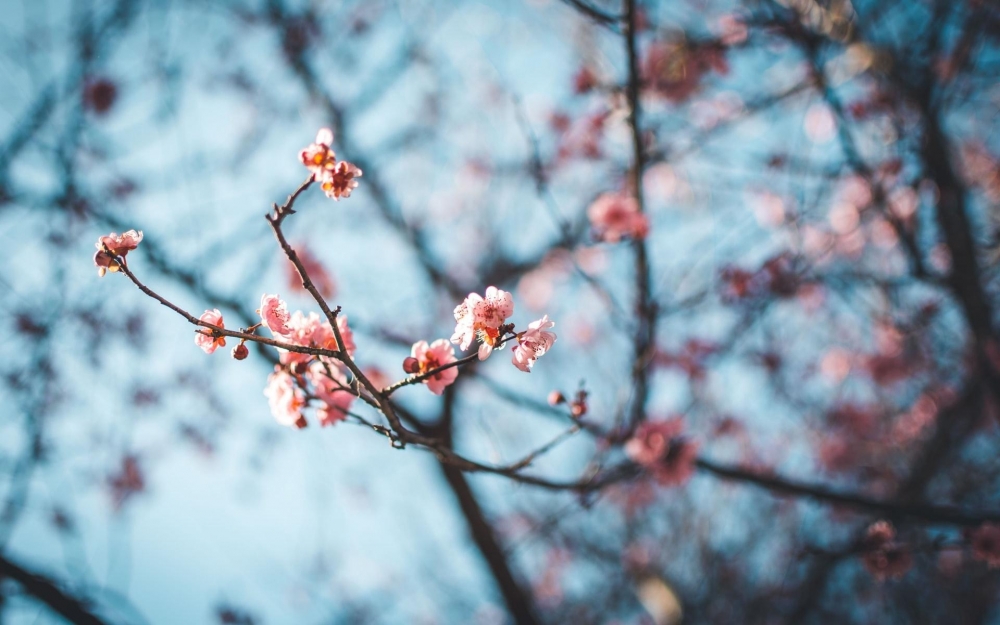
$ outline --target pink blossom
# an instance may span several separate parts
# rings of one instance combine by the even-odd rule
[[[546,314],[542,318],[529,324],[528,330],[518,335],[518,345],[514,348],[512,362],[518,369],[529,373],[536,360],[547,352],[557,339],[556,334],[546,331],[555,326],[554,322],[550,321]]]
[[[475,293],[470,293],[464,301],[453,310],[457,325],[450,342],[459,344],[462,351],[467,350],[477,335],[482,344],[479,349],[479,360],[485,360],[499,344],[501,337],[501,328],[513,313],[514,305],[511,294],[491,286],[486,289],[485,298]]]
[[[113,232],[108,235],[100,237],[96,244],[97,251],[94,257],[94,262],[98,269],[98,274],[103,277],[107,271],[117,272],[120,267],[115,257],[124,258],[129,251],[136,249],[143,237],[142,231],[130,230],[120,235]]]
[[[320,185],[325,194],[330,198],[338,201],[342,198],[348,198],[353,190],[357,188],[359,184],[356,178],[362,177],[362,170],[347,161],[338,161],[335,166],[324,169],[321,174],[317,174]]]
[[[356,396],[349,389],[347,378],[337,365],[316,361],[307,370],[306,375],[312,384],[317,397],[323,404],[317,408],[317,416],[321,426],[333,425],[340,421],[345,420],[351,405]]]
[[[336,286],[331,275],[305,244],[297,246],[297,255],[312,282],[323,297],[328,299],[333,297],[336,292]],[[294,264],[288,261],[286,265],[287,286],[294,291],[305,292],[300,275]]]
[[[285,337],[288,342],[298,346],[332,350],[338,349],[335,335],[329,322],[324,320],[314,311],[305,316],[301,311],[297,311],[290,316],[286,324],[289,330]],[[349,355],[353,355],[356,347],[353,338],[353,334],[348,325],[346,315],[339,315],[337,319],[337,324]],[[302,353],[281,350],[280,360],[283,365],[308,362],[313,356]]]
[[[290,318],[286,303],[276,295],[263,294],[258,312],[262,320],[273,333],[284,337],[290,333],[291,329],[288,325]]]
[[[211,354],[219,347],[225,346],[225,336],[220,336],[217,338],[213,336],[212,330],[206,328],[202,328],[195,333],[195,344],[199,347],[207,354]],[[210,310],[206,310],[201,316],[199,320],[224,329],[223,316],[217,308]]]
[[[1000,525],[992,523],[984,523],[977,528],[971,533],[970,540],[974,558],[985,562],[990,569],[996,568],[1000,567]]]
[[[411,357],[417,361],[417,369],[415,373],[422,374],[452,362],[456,360],[453,347],[446,339],[439,339],[428,345],[427,341],[419,341],[412,346]],[[453,383],[458,375],[458,367],[452,367],[436,373],[422,381],[434,395],[441,395],[445,387]]]
[[[649,234],[649,224],[648,217],[639,210],[639,205],[636,199],[629,195],[618,193],[606,193],[599,196],[591,205],[588,210],[588,217],[592,227],[599,239],[615,244],[624,238],[643,239]]]
[[[314,173],[314,179],[319,181],[324,171],[335,167],[335,153],[331,148],[333,141],[333,132],[328,128],[323,128],[318,131],[315,141],[300,152],[299,157],[301,163]]]
[[[279,424],[301,428],[305,427],[306,423],[301,411],[306,402],[304,393],[298,386],[294,378],[277,365],[275,370],[269,377],[264,393],[267,398],[273,415]]]
[[[906,547],[895,542],[896,535],[895,528],[887,521],[878,521],[869,526],[864,543],[865,554],[861,557],[866,568],[877,580],[882,581],[889,578],[897,579],[903,576],[912,566],[912,555]]]
[[[696,443],[683,439],[681,435],[684,429],[683,420],[679,418],[646,422],[639,426],[632,438],[626,443],[624,448],[627,456],[635,462],[648,470],[659,484],[666,486],[680,485],[686,482],[693,473],[698,447]]]

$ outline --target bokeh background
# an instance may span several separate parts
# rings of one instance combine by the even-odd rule
[[[1000,513],[997,413],[1000,400],[1000,345],[995,338],[1000,10],[989,1],[964,0],[364,1],[0,0],[0,621],[55,624],[68,604],[110,623],[842,623],[998,622],[1000,543],[985,540]],[[334,128],[336,153],[364,169],[357,192],[337,203],[310,188],[285,224],[289,240],[312,257],[354,330],[359,365],[398,380],[411,343],[451,336],[453,308],[467,293],[495,285],[514,293],[518,327],[546,314],[557,322],[558,343],[527,376],[509,364],[509,350],[465,371],[441,399],[420,386],[400,390],[395,400],[451,447],[488,465],[509,464],[571,430],[523,472],[558,483],[632,466],[621,448],[640,422],[680,417],[700,456],[690,481],[667,488],[636,469],[594,488],[542,489],[509,476],[462,473],[414,445],[402,451],[357,422],[295,430],[275,423],[262,392],[274,355],[257,349],[244,362],[196,348],[192,327],[114,273],[99,279],[92,262],[94,240],[110,231],[143,230],[145,238],[128,263],[144,282],[193,314],[220,307],[229,327],[252,324],[261,293],[280,293],[294,310],[318,309],[296,283],[263,215],[306,178],[296,156],[322,126]],[[586,211],[602,192],[641,196],[651,232],[643,241],[602,242]],[[892,521],[898,535],[890,563],[873,563],[865,529],[878,520]],[[584,428],[547,396],[588,391]],[[375,422],[380,417],[358,401],[354,409]]]

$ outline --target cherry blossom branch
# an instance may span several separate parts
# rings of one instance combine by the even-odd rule
[[[346,353],[343,340],[338,329],[337,318],[341,308],[331,310],[325,299],[319,292],[313,283],[297,254],[287,241],[281,228],[282,223],[288,215],[295,213],[293,206],[298,196],[311,186],[316,179],[311,174],[294,192],[290,194],[283,205],[273,204],[274,214],[268,213],[265,217],[270,225],[280,246],[295,268],[302,282],[302,286],[307,290],[317,303],[332,327],[337,339],[338,348]]]
[[[632,242],[635,257],[636,303],[636,313],[639,323],[635,333],[632,365],[633,395],[629,421],[632,428],[644,418],[649,391],[648,376],[648,366],[656,340],[656,308],[651,296],[651,278],[648,252],[644,238],[636,237]],[[629,109],[628,121],[631,132],[633,153],[632,174],[632,189],[640,214],[645,211],[642,181],[645,159],[641,127],[641,114],[639,93],[640,81],[636,36],[637,17],[635,0],[626,0],[625,40],[628,63],[628,78],[626,92]]]
[[[246,332],[229,330],[206,322],[199,319],[157,293],[141,282],[127,266],[123,257],[114,257],[118,263],[120,272],[127,276],[134,285],[143,293],[183,317],[191,324],[211,330],[213,336],[225,336],[258,343],[294,352],[315,356],[322,356],[340,359],[341,352],[332,350],[302,346],[282,342]]]
[[[422,382],[445,370],[466,365],[480,360],[478,354],[474,353],[459,359],[429,370],[423,373],[414,375],[404,379],[389,386],[382,390],[382,394],[388,397],[397,390],[406,386],[417,384]],[[499,340],[499,344],[495,349],[500,350],[511,340],[517,337],[517,333],[511,333],[511,335]]]

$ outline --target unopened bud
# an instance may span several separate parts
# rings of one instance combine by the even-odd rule
[[[411,374],[415,374],[419,372],[420,368],[420,364],[418,359],[412,356],[406,358],[403,362],[403,369],[405,373]]]
[[[579,418],[583,416],[587,413],[588,408],[585,401],[578,400],[571,403],[571,415],[575,418]]]
[[[548,396],[548,403],[552,406],[556,406],[565,403],[566,399],[564,395],[558,390],[553,390]]]
[[[233,358],[237,360],[243,360],[247,358],[249,354],[249,351],[245,344],[241,342],[237,346],[233,348],[232,353]]]

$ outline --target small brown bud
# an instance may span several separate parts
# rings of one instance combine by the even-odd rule
[[[403,369],[405,373],[411,374],[415,374],[419,372],[420,368],[420,364],[418,359],[412,356],[406,358],[403,362]]]
[[[233,358],[237,360],[243,360],[247,358],[249,354],[249,351],[245,344],[241,342],[237,346],[233,348],[232,353]]]
[[[579,418],[583,416],[587,413],[588,408],[586,402],[581,400],[577,400],[571,403],[571,415],[575,418]]]
[[[565,403],[566,399],[564,395],[558,390],[553,390],[548,397],[548,401],[549,405],[554,406],[559,405]]]

